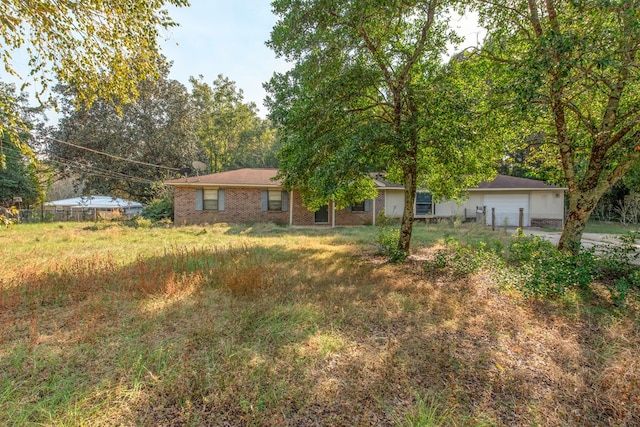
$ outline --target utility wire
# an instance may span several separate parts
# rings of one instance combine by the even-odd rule
[[[103,169],[95,166],[83,164],[71,159],[67,159],[56,154],[52,153],[49,154],[56,158],[51,161],[74,168],[81,169],[87,173],[108,178],[123,179],[128,179],[132,181],[143,183],[153,183],[154,181],[149,179],[126,174],[121,172]]]
[[[81,149],[92,152],[98,154],[110,157],[115,159],[133,163],[165,169],[175,171],[180,171],[180,169],[159,165],[144,162],[135,160],[128,159],[100,151],[61,140],[47,136],[43,136],[46,138],[53,141],[71,146],[76,148]]]
[[[80,169],[84,171],[89,172],[93,170],[105,174],[109,174],[114,177],[123,178],[128,178],[140,180],[153,181],[149,179],[127,174],[123,172],[112,170],[102,168],[98,166],[77,161],[76,159],[70,159],[62,156],[55,153],[49,153],[51,162],[57,163],[68,166],[74,169]]]

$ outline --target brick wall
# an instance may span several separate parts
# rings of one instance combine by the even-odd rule
[[[190,187],[176,187],[174,193],[174,224],[179,225],[214,223],[224,222],[231,223],[269,222],[280,224],[289,224],[289,212],[275,211],[261,211],[261,189],[251,188],[225,188],[225,209],[221,211],[196,210],[196,188]]]
[[[369,225],[373,224],[373,219],[374,211],[373,213],[374,203],[371,201],[371,208],[370,212],[341,210],[336,211],[336,225]],[[384,195],[382,191],[380,191],[375,202],[375,206],[376,224],[378,221],[380,212],[384,210]]]
[[[302,203],[302,199],[300,193],[294,190],[293,195],[293,225],[315,225],[314,216],[314,212],[311,212],[304,207]]]
[[[174,223],[178,225],[201,224],[207,223],[211,224],[220,222],[233,223],[269,222],[280,224],[289,224],[290,212],[272,211],[261,211],[261,188],[225,188],[225,209],[221,211],[196,211],[196,187],[175,187],[174,193]],[[335,225],[359,225],[372,224],[373,212],[356,212],[339,209],[336,213]],[[293,195],[293,225],[315,225],[315,213],[310,211],[303,206],[300,194],[294,190]],[[384,208],[384,195],[381,191],[376,200],[375,207],[377,217]],[[329,207],[329,222],[325,225],[332,226],[332,203]]]

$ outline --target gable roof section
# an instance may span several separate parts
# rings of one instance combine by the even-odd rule
[[[375,184],[378,189],[394,189],[401,190],[404,188],[403,185],[386,180],[386,174],[380,173],[372,172],[374,173],[370,173],[371,178],[373,179]]]
[[[532,179],[508,176],[504,175],[497,175],[494,180],[486,182],[482,182],[476,187],[468,190],[473,191],[490,190],[497,191],[520,190],[564,190],[567,188],[549,184],[542,181]]]
[[[245,187],[261,187],[276,188],[281,186],[281,180],[273,180],[279,170],[275,169],[265,168],[263,169],[246,168],[198,176],[182,178],[166,181],[165,184],[169,185],[182,187],[189,186],[195,186],[199,187],[204,186]]]
[[[497,175],[494,180],[480,183],[477,187],[468,189],[468,191],[503,191],[524,190],[528,191],[547,190],[566,190],[566,188],[554,185],[547,184],[542,181],[525,178],[514,177],[503,175]],[[380,173],[372,173],[371,176],[379,189],[396,190],[400,190],[404,189],[403,185],[386,180],[385,175]]]

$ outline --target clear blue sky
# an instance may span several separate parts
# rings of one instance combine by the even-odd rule
[[[246,101],[255,102],[263,116],[266,112],[262,104],[266,95],[262,87],[263,82],[267,82],[275,71],[283,72],[290,68],[284,60],[276,58],[274,53],[265,44],[276,21],[276,17],[272,14],[269,0],[190,0],[191,6],[187,8],[171,8],[170,12],[175,21],[180,22],[180,27],[173,28],[163,36],[168,39],[162,42],[163,52],[168,59],[173,61],[170,77],[187,84],[189,76],[203,75],[205,81],[211,85],[219,73],[236,82],[237,87],[243,90]]]

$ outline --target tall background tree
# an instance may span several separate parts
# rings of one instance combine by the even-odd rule
[[[27,142],[32,138],[30,131],[37,125],[34,115],[36,110],[29,108],[27,104],[26,95],[18,95],[14,85],[0,82],[0,95],[5,100],[10,99],[14,100],[10,107],[12,112],[18,116],[12,120],[19,120],[19,124],[13,138],[7,133],[1,135],[0,153],[3,157],[4,163],[0,169],[0,206],[8,207],[14,204],[16,200],[21,200],[20,207],[29,206],[43,200],[44,194],[44,187],[43,182],[46,178],[34,160],[33,153],[29,151]],[[6,116],[0,112],[0,121],[6,121]]]
[[[254,103],[245,103],[243,91],[237,88],[235,82],[226,77],[219,75],[211,86],[203,81],[202,77],[189,79],[193,89],[191,93],[196,120],[196,131],[201,144],[206,152],[206,162],[212,172],[216,172],[243,167],[277,167],[277,160],[275,156],[275,133],[269,121],[259,117]]]
[[[156,196],[153,183],[178,175],[179,170],[190,166],[194,160],[201,159],[204,154],[195,132],[195,118],[190,105],[190,96],[185,86],[177,81],[168,79],[168,68],[164,69],[161,79],[143,81],[138,86],[139,97],[133,102],[117,107],[107,100],[98,99],[89,107],[76,108],[76,91],[67,86],[59,86],[62,95],[63,116],[47,141],[49,158],[64,175],[72,175],[82,182],[86,191],[129,197],[139,201],[148,201]]]
[[[405,185],[405,202],[398,246],[405,254],[410,250],[415,195],[418,186],[427,186],[436,198],[454,197],[492,174],[491,164],[496,162],[496,145],[477,137],[480,133],[474,127],[484,103],[477,96],[485,84],[477,78],[472,85],[460,77],[465,61],[442,64],[449,43],[459,40],[448,24],[451,3],[440,1],[390,1],[354,0],[339,2],[288,0],[276,0],[271,5],[279,18],[268,43],[275,52],[295,64],[289,73],[275,75],[268,84],[270,116],[279,127],[282,147],[279,155],[281,174],[286,186],[299,188],[308,207],[317,208],[333,199],[339,208],[372,196],[376,193],[367,175],[371,170],[387,171]]]
[[[77,0],[37,1],[8,0],[0,2],[0,54],[5,70],[11,74],[19,76],[19,70],[26,66],[32,83],[37,83],[38,95],[42,95],[52,81],[60,81],[77,89],[76,101],[89,104],[96,99],[127,101],[135,99],[139,82],[159,74],[158,49],[157,39],[161,29],[176,25],[163,7],[166,3],[178,6],[188,6],[187,0]],[[0,124],[0,132],[15,135],[20,120],[19,113],[12,109],[14,99],[4,96],[0,101],[0,110],[5,118]],[[14,64],[13,55],[22,52],[28,59],[28,64]]]
[[[562,171],[562,180],[569,190],[569,208],[567,220],[559,244],[560,248],[578,252],[584,228],[599,199],[627,173],[640,159],[640,64],[638,58],[640,46],[640,2],[635,0],[613,1],[549,0],[489,1],[479,0],[477,4],[482,24],[488,28],[488,35],[482,51],[493,60],[497,78],[508,85],[514,116],[529,130],[526,135],[540,135],[542,141],[536,148],[538,156],[554,161]]]

